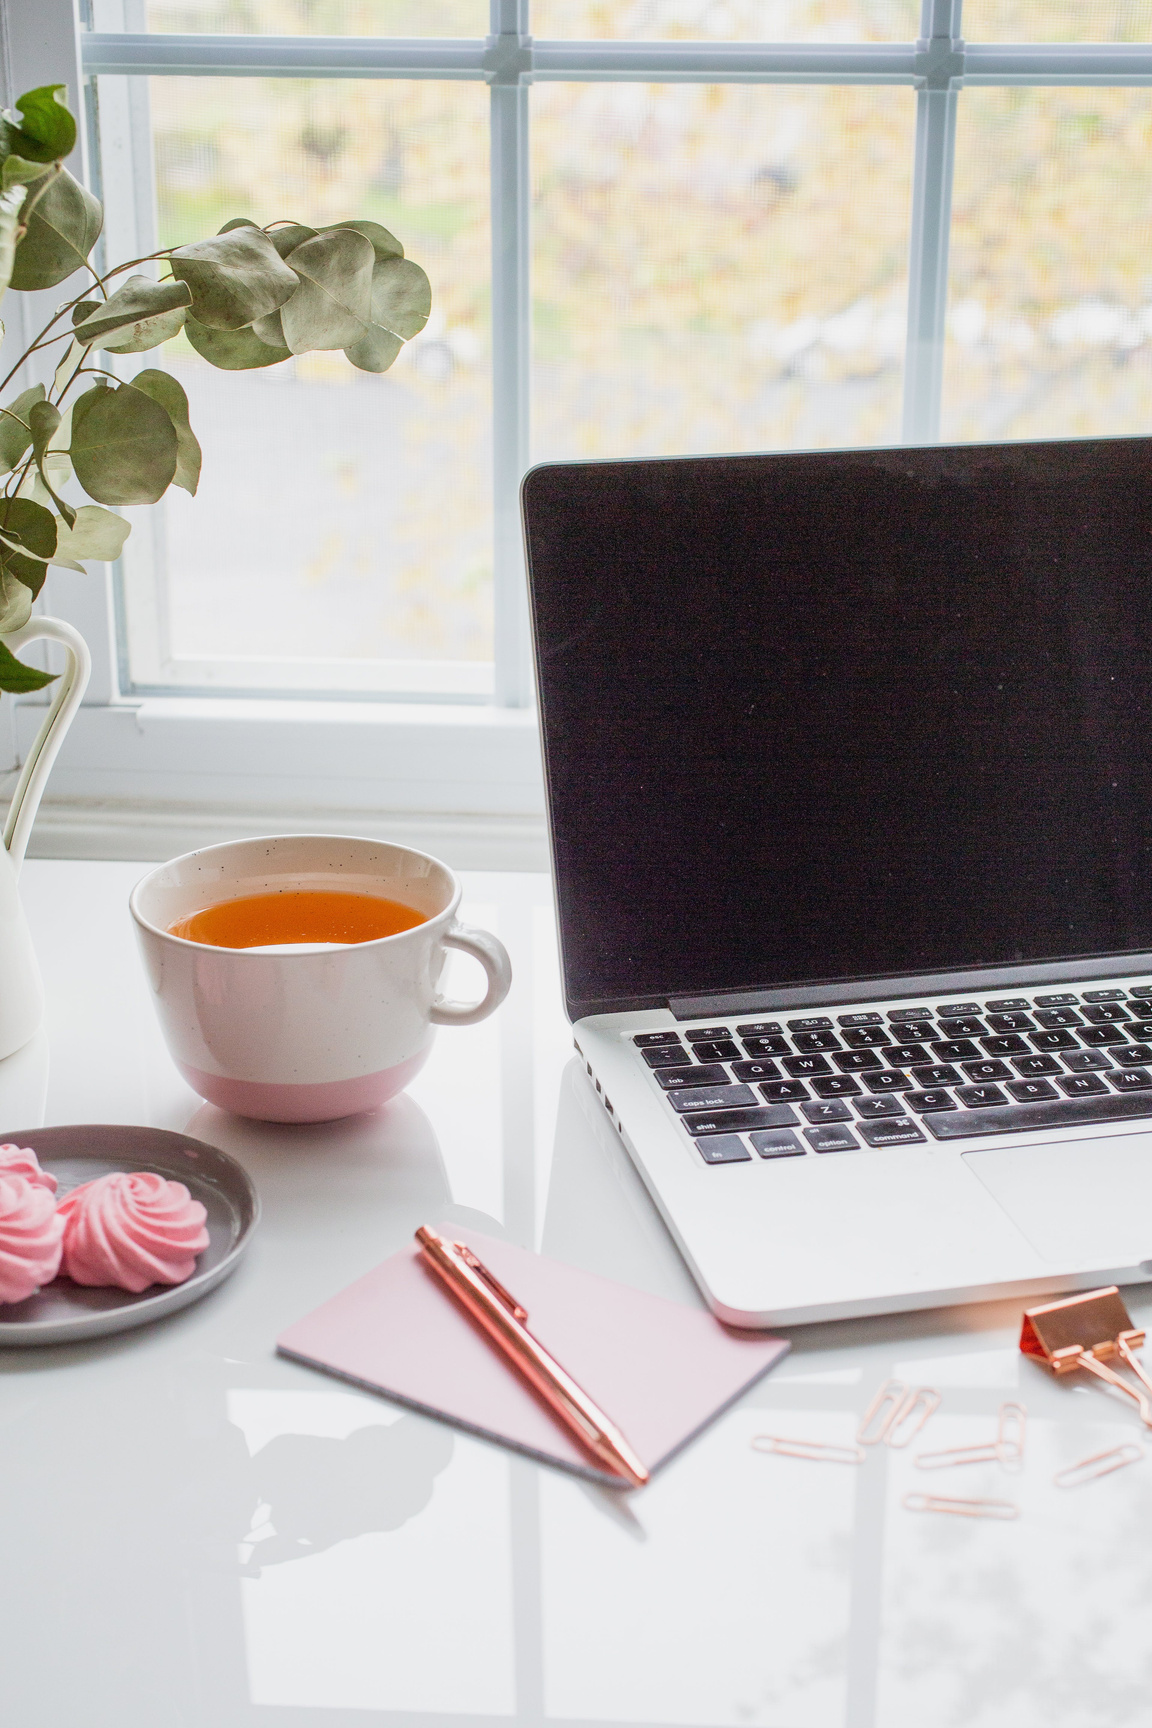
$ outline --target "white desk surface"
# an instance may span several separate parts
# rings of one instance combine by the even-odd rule
[[[20,1728],[370,1728],[370,1724],[695,1724],[723,1728],[1121,1728],[1152,1723],[1152,1461],[1071,1492],[1052,1486],[1058,1466],[1141,1434],[1135,1409],[1103,1390],[1056,1382],[1017,1354],[1019,1303],[800,1329],[783,1364],[640,1494],[621,1498],[355,1391],[272,1354],[277,1331],[393,1251],[422,1220],[454,1215],[599,1272],[690,1303],[699,1298],[575,1060],[561,1010],[549,888],[543,876],[468,876],[464,915],[497,930],[512,953],[516,981],[504,1009],[479,1028],[441,1031],[431,1062],[407,1095],[373,1116],[294,1130],[242,1122],[198,1101],[166,1057],[134,951],[125,898],[145,865],[32,861],[22,880],[50,1000],[45,1033],[0,1068],[0,1134],[44,1123],[134,1121],[187,1132],[226,1148],[249,1168],[263,1197],[264,1222],[240,1271],[205,1301],[153,1328],[80,1347],[0,1352],[0,1719]],[[861,1469],[760,1456],[748,1444],[758,1431],[847,1441],[877,1384],[890,1375],[940,1388],[945,1402],[911,1451],[990,1439],[1002,1400],[1022,1399],[1029,1413],[1026,1466],[1016,1477],[991,1464],[928,1474],[881,1445]],[[1014,1500],[1017,1522],[985,1522],[905,1511],[901,1496],[924,1489]],[[1152,1305],[1132,1293],[1136,1323],[1147,1323]]]

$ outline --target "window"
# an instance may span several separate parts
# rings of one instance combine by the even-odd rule
[[[541,804],[530,686],[516,488],[529,460],[1145,431],[1152,420],[1152,287],[1148,147],[1152,134],[1152,0],[574,0],[92,0],[77,40],[69,0],[38,0],[50,40],[33,45],[7,23],[14,89],[84,68],[89,175],[106,198],[109,260],[212,231],[231,215],[329,220],[364,212],[392,227],[434,279],[434,319],[390,373],[369,378],[323,353],[249,376],[212,372],[178,339],[162,358],[186,383],[207,458],[201,496],[142,512],[110,586],[54,572],[49,600],[94,636],[101,673],[53,787],[56,797],[104,801],[88,842],[74,838],[88,817],[73,803],[69,844],[108,849],[127,821],[138,852],[303,817],[411,833],[465,863],[543,862]]]

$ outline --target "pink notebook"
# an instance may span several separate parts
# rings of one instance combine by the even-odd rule
[[[609,1281],[448,1222],[435,1227],[453,1240],[463,1240],[528,1311],[528,1327],[622,1431],[651,1472],[660,1467],[785,1354],[788,1342],[761,1334],[730,1331],[705,1311],[692,1309]],[[436,1281],[414,1242],[286,1330],[277,1341],[280,1353],[529,1454],[617,1488],[621,1481],[598,1469]]]

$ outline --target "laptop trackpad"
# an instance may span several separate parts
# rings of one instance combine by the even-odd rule
[[[1135,1267],[1146,1261],[1152,1266],[1152,1135],[1143,1133],[1082,1141],[995,1148],[963,1155],[967,1164],[1042,1257],[1070,1270],[1082,1267]]]

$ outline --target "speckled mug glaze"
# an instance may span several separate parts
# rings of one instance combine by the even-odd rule
[[[425,854],[400,845],[357,838],[299,835],[230,842],[189,853],[150,872],[132,891],[130,909],[165,1040],[177,1067],[200,1096],[238,1115],[284,1122],[326,1121],[372,1109],[403,1089],[425,1063],[437,1025],[468,1025],[487,1017],[505,998],[512,978],[508,955],[497,938],[456,921],[461,885],[447,865]],[[396,898],[425,915],[423,924],[364,944],[239,949],[213,947],[170,934],[171,923],[218,901],[286,889],[335,889]],[[488,990],[476,1004],[447,1003],[437,992],[448,947],[471,953],[487,972]]]

